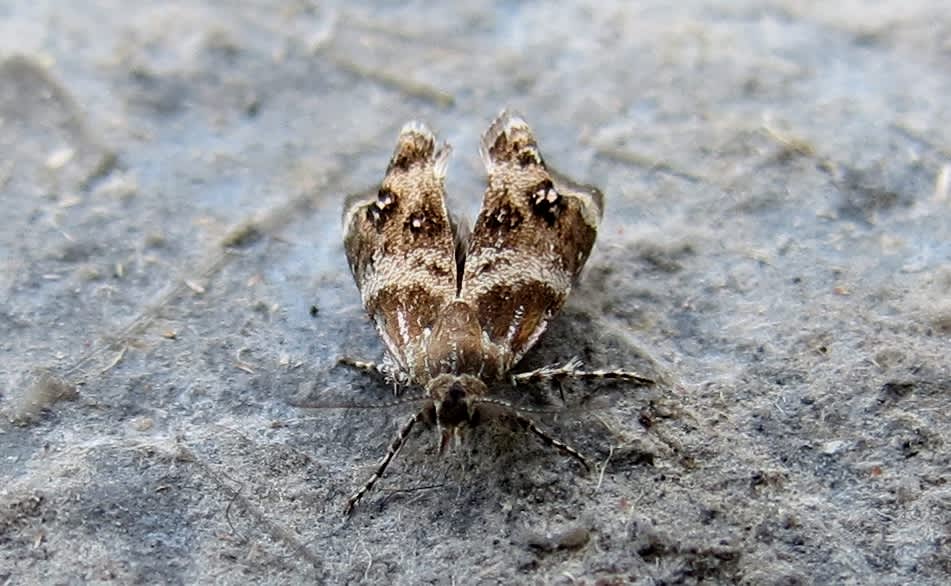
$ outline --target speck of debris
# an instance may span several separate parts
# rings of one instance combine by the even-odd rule
[[[98,184],[94,193],[96,197],[109,198],[113,198],[122,201],[129,201],[138,195],[139,191],[137,178],[133,174],[120,172],[111,175]]]
[[[79,394],[75,387],[45,370],[36,375],[32,383],[12,389],[4,406],[5,413],[11,422],[22,425],[31,423],[46,409],[61,401],[74,400],[78,398]]]
[[[572,550],[579,549],[588,543],[590,539],[590,530],[585,527],[579,526],[554,534],[549,533],[543,534],[531,532],[526,533],[524,537],[525,543],[530,548],[544,552],[552,552],[558,550]]]

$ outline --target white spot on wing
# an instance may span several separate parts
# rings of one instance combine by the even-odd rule
[[[509,347],[511,347],[515,336],[517,334],[518,330],[524,319],[525,308],[520,304],[516,309],[506,335],[506,342]]]
[[[410,336],[409,329],[404,308],[402,306],[396,310],[398,329],[403,344],[408,345],[410,341]]]
[[[529,337],[528,342],[524,345],[522,349],[515,357],[513,364],[521,359],[527,351],[535,345],[547,326],[548,321],[547,319],[541,321]]]
[[[388,334],[383,324],[377,321],[377,330],[387,349],[388,355],[399,367],[401,369],[405,369],[407,366],[404,360],[404,356],[401,352],[401,348]]]

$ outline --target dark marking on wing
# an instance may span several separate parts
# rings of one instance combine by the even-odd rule
[[[523,216],[519,210],[503,202],[493,209],[485,211],[485,216],[486,228],[492,233],[498,233],[504,231],[509,231],[518,227],[523,221]]]

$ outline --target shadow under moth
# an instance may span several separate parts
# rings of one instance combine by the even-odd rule
[[[578,361],[513,375],[509,372],[536,343],[551,319],[558,313],[592,250],[603,211],[603,195],[595,188],[580,185],[548,168],[541,155],[533,132],[521,117],[504,110],[483,134],[480,150],[488,181],[480,213],[472,230],[456,222],[446,206],[444,184],[450,148],[447,144],[438,145],[434,134],[420,122],[404,125],[378,192],[348,197],[342,216],[345,252],[364,305],[386,347],[382,364],[350,360],[349,365],[379,374],[397,386],[422,388],[421,408],[402,425],[370,479],[347,500],[346,513],[370,490],[402,447],[415,423],[435,425],[440,434],[440,451],[459,441],[466,428],[488,418],[505,417],[590,469],[587,459],[572,447],[552,437],[511,404],[491,396],[490,385],[505,382],[513,385],[567,379],[618,379],[646,385],[654,382],[632,371],[583,371]]]

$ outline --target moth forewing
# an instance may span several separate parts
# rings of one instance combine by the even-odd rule
[[[483,136],[480,150],[488,177],[482,208],[469,242],[460,296],[474,306],[491,341],[507,358],[506,362],[510,368],[535,344],[551,319],[561,308],[595,241],[603,200],[598,191],[580,185],[548,169],[540,153],[536,138],[527,123],[518,115],[503,112],[490,126]]]
[[[366,309],[384,342],[392,369],[402,371],[391,378],[424,385],[428,378],[425,373],[425,339],[442,310],[456,295],[457,270],[454,235],[444,196],[444,177],[450,149],[447,145],[437,146],[436,138],[423,124],[413,122],[403,127],[384,177],[375,195],[347,200],[348,207],[344,213],[344,245],[349,264]]]

